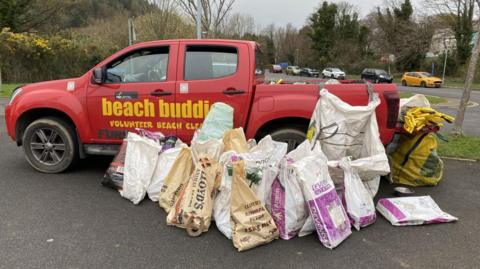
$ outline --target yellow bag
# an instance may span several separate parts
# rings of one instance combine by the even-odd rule
[[[443,175],[444,164],[437,154],[437,148],[438,144],[435,135],[432,133],[425,133],[410,137],[401,135],[398,148],[390,155],[391,165],[391,176],[393,183],[403,184],[413,186],[429,186],[437,185]]]
[[[215,186],[221,174],[221,168],[216,161],[212,160],[207,157],[201,157],[198,162],[186,186],[180,194],[174,206],[167,216],[167,224],[187,229],[187,233],[191,236],[198,236],[202,233],[207,231],[210,225],[213,205],[213,197],[216,191]]]
[[[248,152],[248,146],[243,129],[243,128],[239,127],[241,128],[232,129],[226,132],[225,133],[223,138],[224,148],[224,152],[229,151],[234,151],[237,153],[244,153]]]
[[[193,162],[192,158],[191,149],[187,147],[183,147],[181,151],[177,157],[168,174],[165,179],[159,195],[159,205],[168,213],[175,203],[179,194],[185,186],[188,181],[193,170]]]
[[[270,214],[248,186],[246,182],[245,167],[244,161],[238,161],[233,163],[233,174],[231,196],[231,216],[230,221],[232,229],[232,238],[234,246],[240,251],[246,250],[264,244],[268,243],[280,236],[278,230]]]

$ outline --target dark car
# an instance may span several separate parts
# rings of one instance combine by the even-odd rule
[[[313,77],[319,77],[319,73],[316,69],[306,68],[302,68],[300,71],[300,75],[302,76]]]
[[[384,70],[380,69],[375,69],[367,68],[362,71],[361,75],[361,79],[363,79],[376,83],[392,83],[393,79],[394,78],[390,75]]]

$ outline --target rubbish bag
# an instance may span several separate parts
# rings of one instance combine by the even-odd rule
[[[317,145],[312,156],[308,156],[293,164],[296,173],[300,181],[305,199],[306,201],[320,240],[324,246],[331,249],[337,246],[351,234],[350,222],[340,199],[337,194],[334,184],[329,174],[326,156],[321,151]]]
[[[243,129],[244,128],[239,128],[233,129],[226,131],[223,137],[224,151],[234,151],[238,153],[245,153],[249,150],[248,146]]]
[[[450,222],[458,220],[459,219],[441,210],[439,207],[430,196],[419,196],[417,197],[383,198],[378,201],[376,209],[389,221],[395,226],[417,225]]]
[[[221,174],[220,167],[216,161],[211,159],[207,156],[201,156],[187,184],[178,197],[174,207],[170,211],[167,217],[167,224],[185,228],[190,236],[198,236],[202,233],[208,231],[211,221],[213,201],[217,183]]]
[[[104,175],[104,179],[102,181],[103,186],[111,188],[115,190],[120,190],[123,188],[124,172],[125,158],[126,154],[126,150],[128,143],[126,139],[124,139],[120,147],[118,152],[115,156],[109,167]]]
[[[231,239],[232,235],[230,220],[230,212],[232,180],[233,174],[233,169],[231,161],[232,156],[236,156],[236,152],[232,151],[227,151],[222,154],[220,158],[219,164],[223,167],[222,172],[222,176],[221,181],[217,195],[215,197],[213,207],[213,217],[215,221],[217,227],[219,231],[223,234],[229,239]]]
[[[176,159],[182,150],[182,147],[178,147],[176,148],[171,148],[166,150],[159,155],[154,173],[150,184],[147,189],[148,196],[152,201],[156,202],[159,200],[159,196],[165,179],[170,171]]]
[[[278,238],[278,230],[270,214],[258,199],[253,192],[248,186],[246,182],[245,165],[244,161],[234,161],[233,166],[232,193],[231,194],[231,216],[232,240],[235,247],[240,251],[247,250],[263,244],[266,244]]]
[[[233,115],[234,109],[230,106],[226,104],[221,102],[217,102],[212,105],[201,127],[198,131],[196,138],[200,141],[205,141],[211,139],[222,139],[226,131],[233,128]]]
[[[357,167],[361,179],[365,182],[369,181],[369,187],[373,193],[377,193],[380,176],[388,174],[390,170],[385,149],[380,139],[375,110],[380,103],[379,95],[373,92],[371,84],[367,84],[367,88],[369,93],[369,103],[365,106],[352,106],[330,93],[325,89],[320,90],[320,97],[317,103],[310,122],[307,137],[312,142],[312,147],[317,143],[321,144],[321,148],[329,161],[337,161],[344,157],[351,156],[353,161],[360,159],[364,159],[361,163],[367,165],[361,168]],[[336,185],[341,185],[343,182],[343,173],[341,169],[337,168],[330,168],[331,177]]]
[[[363,184],[357,172],[351,167],[350,163],[351,161],[349,157],[345,157],[340,160],[339,164],[344,172],[344,187],[343,198],[346,212],[350,218],[351,224],[359,231],[361,227],[365,227],[375,222],[376,218],[375,206],[372,197]]]
[[[296,162],[310,155],[311,156],[310,143],[306,140],[295,149],[287,154],[280,162],[279,173],[275,179],[271,187],[271,210],[272,216],[279,230],[280,238],[287,240],[293,238],[303,226],[309,215],[307,206],[303,195],[302,188],[295,172],[293,165]]]
[[[399,117],[401,117],[402,112],[406,112],[409,109],[413,107],[431,107],[430,103],[426,97],[422,94],[416,94],[408,98],[402,98],[400,99],[399,108],[400,109],[399,113]]]
[[[274,141],[269,134],[259,141],[255,147],[251,148],[249,152],[237,155],[244,160],[247,168],[247,172],[257,172],[257,177],[247,174],[247,180],[250,181],[249,185],[259,199],[267,208],[270,212],[271,192],[272,185],[279,171],[278,166],[280,162],[287,152],[288,147],[287,143]]]
[[[159,205],[168,213],[174,205],[177,199],[179,194],[183,189],[187,183],[191,175],[194,168],[191,151],[191,149],[185,146],[184,146],[175,160],[175,161],[164,180],[163,185],[160,191],[159,200]]]
[[[150,183],[157,161],[159,153],[161,149],[159,145],[152,140],[140,136],[134,133],[128,133],[127,138],[127,143],[124,172],[123,188],[120,192],[121,196],[132,201],[134,204],[138,204],[145,197],[146,191]]]
[[[437,152],[438,143],[434,133],[421,133],[414,136],[410,136],[404,135],[400,136],[399,145],[394,152],[390,154],[392,168],[391,177],[392,182],[412,186],[432,186],[437,185],[442,178],[443,174],[444,166],[443,162],[438,155]]]
[[[201,141],[197,139],[192,140],[191,142],[192,156],[195,163],[199,160],[201,155],[205,155],[218,162],[219,159],[221,154],[222,154],[224,145],[222,139],[216,139],[212,138],[204,141]]]

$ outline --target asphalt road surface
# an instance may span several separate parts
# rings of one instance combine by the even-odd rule
[[[0,268],[480,268],[480,235],[479,231],[480,215],[480,194],[478,180],[480,169],[477,163],[447,161],[444,179],[438,187],[415,189],[418,195],[430,194],[443,210],[459,218],[459,222],[415,227],[394,227],[379,215],[376,224],[354,233],[335,250],[324,248],[314,235],[287,241],[277,240],[269,244],[241,253],[237,252],[232,243],[219,232],[213,222],[209,232],[197,238],[190,238],[185,231],[165,224],[166,214],[154,203],[147,200],[136,206],[124,199],[116,192],[101,186],[100,182],[111,158],[93,157],[82,161],[77,168],[67,173],[52,175],[38,173],[29,167],[21,151],[6,135],[3,117],[0,124]],[[392,186],[383,182],[378,197],[391,197]]]

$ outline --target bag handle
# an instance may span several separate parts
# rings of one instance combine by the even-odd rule
[[[317,141],[331,138],[332,137],[338,133],[339,127],[337,123],[336,122],[326,126],[322,127],[313,139],[314,143],[311,149],[313,150],[313,149],[316,145]],[[328,136],[321,138],[320,139],[320,135],[324,132],[323,131],[327,129],[332,128],[332,127],[336,127],[334,131]]]
[[[367,88],[368,97],[369,103],[373,101],[374,92],[373,89],[373,84],[370,82],[366,80],[364,80],[366,84]]]

